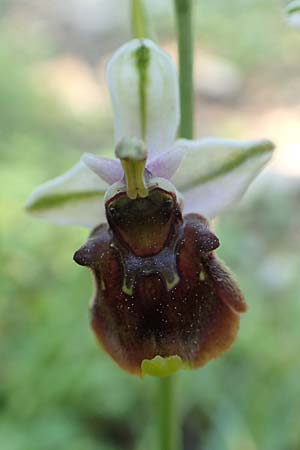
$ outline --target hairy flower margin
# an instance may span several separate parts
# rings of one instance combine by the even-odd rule
[[[28,200],[27,210],[36,216],[61,224],[78,225],[95,228],[86,244],[73,257],[78,263],[92,268],[96,279],[97,291],[92,310],[92,325],[99,340],[120,366],[133,373],[165,376],[183,367],[198,367],[229,348],[235,337],[239,322],[238,313],[247,310],[242,295],[229,273],[212,253],[219,245],[218,239],[209,229],[205,217],[211,219],[233,206],[244,193],[251,182],[271,158],[273,145],[269,140],[239,141],[209,137],[197,140],[176,139],[180,117],[177,73],[170,57],[150,40],[136,39],[122,46],[108,63],[107,74],[114,113],[116,154],[120,160],[84,154],[80,162],[63,175],[36,188]],[[137,193],[130,191],[130,176],[138,188]],[[116,208],[122,212],[121,222],[109,212],[117,213]],[[151,299],[161,298],[155,307]],[[141,270],[147,274],[146,278],[140,277]],[[150,320],[152,329],[145,329]],[[108,220],[109,225],[98,225]],[[126,304],[129,312],[124,314]],[[145,167],[145,178],[141,175]]]

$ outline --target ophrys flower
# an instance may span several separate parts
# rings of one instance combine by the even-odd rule
[[[170,361],[170,365],[163,374],[180,366],[197,367],[229,348],[235,337],[239,321],[239,313],[245,311],[246,306],[240,291],[228,272],[212,252],[220,245],[217,237],[210,231],[206,217],[211,218],[233,205],[245,191],[252,180],[270,159],[273,147],[269,141],[263,140],[246,142],[211,138],[197,140],[175,139],[179,121],[178,86],[176,71],[169,56],[149,40],[133,40],[119,49],[108,64],[108,78],[115,119],[116,160],[85,154],[77,165],[64,175],[37,188],[29,199],[28,209],[36,215],[60,223],[84,225],[95,228],[88,241],[74,256],[79,264],[91,267],[95,276],[97,290],[92,308],[92,325],[103,346],[122,367],[134,373],[155,372],[151,363],[158,356]]]

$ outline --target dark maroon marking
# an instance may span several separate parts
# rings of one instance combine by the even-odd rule
[[[110,216],[110,227],[102,224],[94,230],[86,244],[74,254],[74,258],[77,263],[91,268],[96,282],[96,292],[91,311],[91,322],[95,333],[102,346],[122,368],[139,375],[141,363],[144,359],[151,359],[157,355],[165,356],[178,355],[193,367],[198,367],[229,349],[235,339],[239,324],[239,313],[246,311],[246,305],[239,289],[229,272],[212,252],[219,246],[218,238],[209,230],[207,219],[197,214],[189,214],[182,219],[178,206],[172,196],[173,206],[167,215],[161,215],[161,198],[153,194],[154,204],[149,214],[133,223],[134,215],[138,209],[133,208],[126,216],[125,225],[119,218],[116,224]],[[154,239],[152,250],[138,248],[140,227],[147,227],[142,232],[142,241]],[[159,189],[164,199],[171,195]],[[153,237],[151,227],[153,223],[157,234]],[[145,201],[144,207],[150,207]],[[158,227],[160,219],[163,225]],[[120,206],[119,202],[113,206]]]

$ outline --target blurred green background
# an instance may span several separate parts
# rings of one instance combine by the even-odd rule
[[[110,153],[113,147],[112,117],[104,77],[105,62],[116,48],[129,37],[127,3],[110,0],[26,1],[2,0],[0,4],[0,163],[1,195],[0,409],[0,447],[6,450],[79,450],[156,449],[151,444],[155,402],[155,379],[139,380],[124,373],[98,348],[88,324],[88,304],[92,294],[91,274],[72,263],[72,254],[87,238],[87,230],[60,227],[27,217],[22,207],[32,189],[40,183],[65,171],[77,161],[83,151]],[[282,11],[282,3],[268,0],[197,0],[195,12],[196,62],[197,136],[211,134],[237,138],[268,137],[277,142],[278,150],[270,169],[263,174],[237,208],[219,219],[216,227],[222,243],[219,254],[235,272],[249,304],[249,312],[243,316],[238,340],[230,352],[198,371],[181,373],[178,387],[183,416],[185,450],[300,450],[299,316],[300,170],[300,31],[289,28]],[[175,55],[174,24],[171,1],[147,1],[149,9],[153,8],[152,23],[157,39],[166,49]]]

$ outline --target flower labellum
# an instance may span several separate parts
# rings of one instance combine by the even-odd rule
[[[219,246],[218,238],[210,231],[207,220],[199,214],[189,214],[183,217],[176,189],[170,183],[161,182],[144,172],[145,162],[142,144],[137,152],[136,142],[123,140],[117,148],[116,154],[120,157],[124,169],[126,182],[117,186],[107,197],[105,203],[108,225],[101,225],[95,228],[86,244],[74,254],[76,263],[92,268],[97,289],[92,308],[92,326],[98,338],[106,350],[124,369],[137,374],[141,373],[143,361],[153,359],[158,356],[165,358],[176,356],[188,367],[198,367],[229,348],[235,337],[239,322],[239,313],[247,310],[242,294],[228,272],[212,252]]]
[[[235,339],[239,324],[239,314],[246,311],[246,305],[241,292],[229,272],[213,252],[219,247],[219,240],[209,227],[208,220],[233,206],[245,192],[250,183],[270,159],[274,145],[266,140],[248,141],[236,141],[217,138],[207,138],[196,140],[176,139],[179,117],[178,83],[176,71],[169,56],[149,40],[137,39],[122,46],[113,56],[108,66],[108,78],[115,119],[115,160],[84,153],[80,162],[64,175],[40,186],[32,194],[27,204],[28,210],[35,215],[58,223],[83,225],[94,229],[88,240],[74,255],[76,263],[91,268],[96,282],[96,291],[91,310],[91,321],[93,329],[102,346],[123,369],[138,375],[166,376],[182,368],[197,368],[227,350]]]

